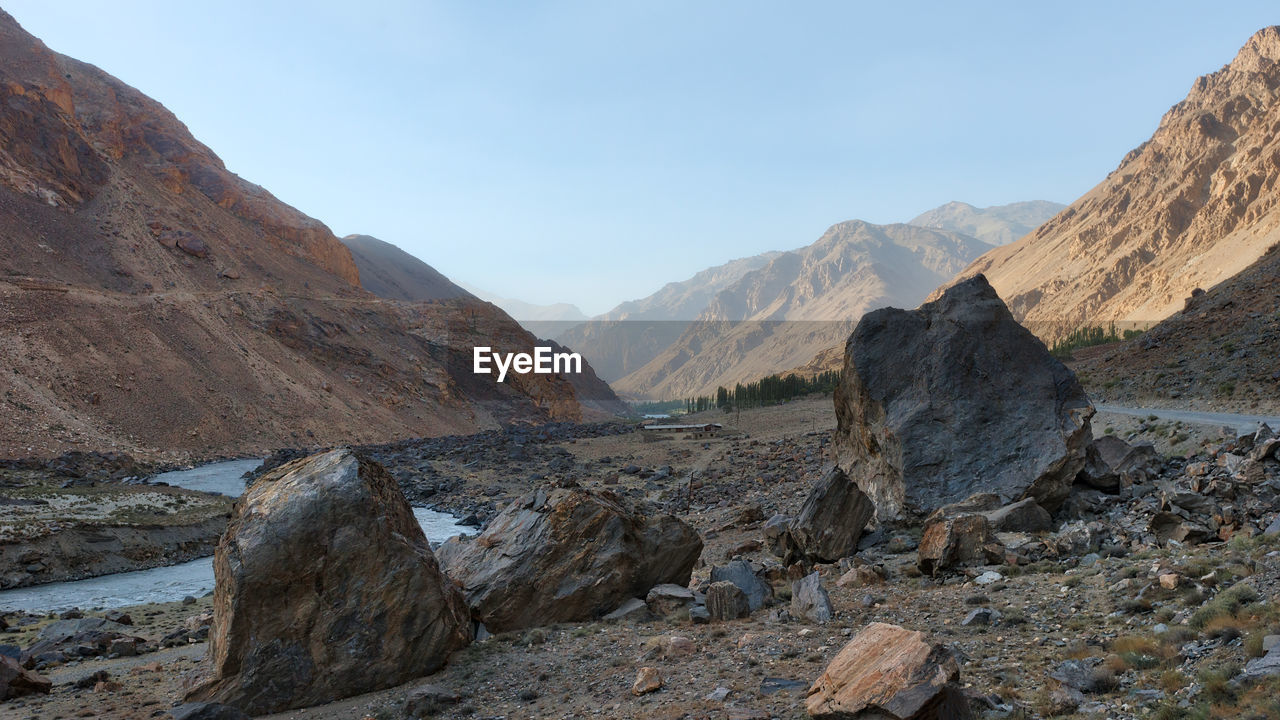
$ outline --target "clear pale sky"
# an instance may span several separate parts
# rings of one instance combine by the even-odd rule
[[[234,171],[329,225],[339,235],[365,232],[401,246],[457,280],[535,303],[574,302],[590,315],[731,258],[807,245],[838,220],[896,222],[953,199],[984,206],[1034,198],[1070,202],[1101,180],[1128,151],[1149,137],[1165,110],[1184,96],[1196,77],[1226,64],[1254,31],[1280,20],[1275,2],[1234,2],[1210,8],[1202,2],[940,3],[770,2],[423,2],[222,2],[11,0],[2,4],[24,27],[58,51],[95,64],[165,104]]]

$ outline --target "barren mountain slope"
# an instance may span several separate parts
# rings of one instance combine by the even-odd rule
[[[682,335],[650,363],[612,384],[620,393],[660,400],[712,393],[718,385],[730,386],[800,366],[820,351],[842,343],[863,312],[888,305],[915,307],[931,290],[989,246],[973,238],[955,233],[900,224],[882,226],[851,220],[831,227],[815,244],[781,255],[720,291]]]
[[[1280,246],[1274,246],[1246,270],[1186,302],[1186,308],[1157,325],[1142,336],[1120,344],[1077,351],[1073,366],[1090,392],[1107,402],[1136,406],[1186,407],[1189,403],[1200,409],[1280,414],[1280,264]]]
[[[667,284],[657,292],[642,299],[624,302],[609,312],[567,329],[556,336],[557,340],[583,354],[598,370],[601,376],[611,382],[646,364],[674,342],[703,311],[719,291],[735,282],[747,273],[765,266],[781,253],[770,252],[735,260],[703,270],[686,280]]]
[[[387,299],[421,301],[446,300],[449,306],[463,311],[464,315],[479,313],[483,317],[505,317],[501,307],[482,309],[485,303],[420,259],[392,244],[367,235],[351,235],[341,239],[351,250],[358,266],[362,285],[374,294]],[[630,408],[615,395],[608,384],[598,378],[589,363],[584,360],[581,372],[563,375],[574,391],[579,402],[592,418],[601,419],[630,414]],[[522,347],[537,345],[552,347],[554,352],[562,352],[566,349],[549,340],[534,342],[529,338],[523,338],[516,345]],[[459,338],[458,347],[465,352],[470,350],[469,339]],[[474,344],[488,345],[482,336],[477,336]],[[423,312],[432,312],[432,306],[428,305],[418,309]],[[530,333],[535,333],[526,323],[519,325]],[[515,328],[507,327],[506,332],[510,333]]]
[[[910,220],[908,224],[963,233],[993,245],[1004,245],[1019,239],[1061,211],[1065,206],[1054,202],[1039,200],[979,208],[964,202],[953,201],[928,211]]]
[[[382,298],[414,302],[469,297],[469,293],[429,265],[394,245],[368,235],[347,235],[340,240],[350,251],[359,271],[360,284],[367,290]]]
[[[149,456],[244,454],[295,444],[364,442],[488,427],[500,422],[581,416],[569,384],[546,375],[500,384],[470,373],[470,347],[475,338],[508,349],[532,344],[534,339],[492,306],[465,298],[413,306],[379,300],[362,290],[351,254],[326,227],[232,174],[162,106],[96,68],[52,52],[0,12],[0,354],[0,456],[46,455],[70,448],[123,449]]]
[[[1110,321],[1155,322],[1178,310],[1194,288],[1212,286],[1244,269],[1280,238],[1280,212],[1276,185],[1280,164],[1280,27],[1269,27],[1252,36],[1229,66],[1197,80],[1186,98],[1165,114],[1152,138],[1130,153],[1104,181],[1023,240],[988,252],[963,272],[963,277],[983,272],[1020,320],[1042,335],[1052,335],[1064,328]]]

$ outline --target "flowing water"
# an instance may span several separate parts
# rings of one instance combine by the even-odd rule
[[[52,611],[77,607],[82,609],[111,608],[147,603],[172,602],[189,595],[198,597],[212,590],[214,585],[212,559],[207,557],[176,565],[109,575],[77,581],[60,582],[0,592],[0,610]],[[261,460],[234,460],[158,475],[153,480],[176,486],[237,497],[245,490],[242,474],[259,466]],[[459,534],[473,534],[474,529],[458,525],[454,516],[424,508],[412,508],[429,541],[437,543]]]

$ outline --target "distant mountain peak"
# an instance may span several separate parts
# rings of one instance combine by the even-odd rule
[[[965,202],[953,200],[918,216],[909,221],[910,225],[943,229],[970,235],[991,245],[1003,245],[1014,241],[1029,233],[1061,211],[1065,206],[1054,202],[1041,200],[1018,202],[981,208]]]

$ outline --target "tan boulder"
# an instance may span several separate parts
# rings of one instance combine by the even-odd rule
[[[809,689],[805,707],[811,717],[823,720],[960,720],[973,717],[967,701],[958,685],[959,669],[957,661],[944,647],[927,641],[923,633],[876,621],[863,629],[841,650]]]
[[[745,592],[731,581],[718,581],[711,584],[708,588],[706,594],[706,607],[711,620],[732,620],[749,616],[751,611],[748,598]]]
[[[440,572],[427,540],[393,478],[379,465],[347,450],[336,450],[291,462],[261,477],[239,501],[216,551],[214,609],[207,660],[209,675],[188,693],[186,700],[222,702],[254,715],[313,705],[400,684],[440,669],[451,652],[471,641],[472,626],[460,593]]]
[[[636,679],[631,690],[632,694],[638,696],[656,691],[663,686],[663,679],[659,670],[654,667],[641,667],[638,672]]]
[[[917,565],[921,572],[930,575],[955,566],[997,559],[999,545],[985,516],[980,514],[967,514],[956,516],[938,515],[930,517],[925,526],[919,543]]]

